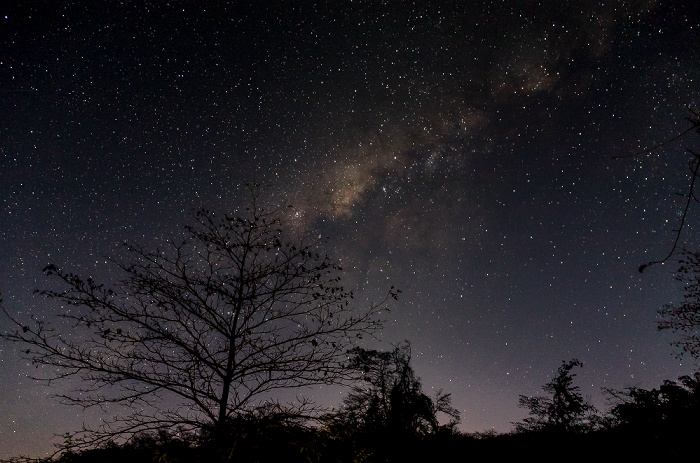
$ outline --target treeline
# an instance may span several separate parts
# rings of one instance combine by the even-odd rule
[[[634,387],[607,391],[609,410],[599,411],[583,397],[575,383],[575,370],[583,365],[578,360],[564,361],[538,397],[520,396],[518,404],[530,413],[508,433],[463,434],[458,428],[460,418],[448,392],[427,396],[410,364],[410,344],[404,343],[387,352],[354,347],[359,339],[376,336],[400,291],[392,286],[380,302],[357,306],[352,291],[343,286],[341,265],[320,248],[323,239],[314,234],[300,238],[284,231],[286,207],[269,210],[262,206],[256,186],[250,186],[250,204],[238,216],[197,211],[181,238],[153,251],[136,244],[127,244],[124,258],[112,260],[121,278],[112,288],[49,264],[44,270],[60,289],[38,291],[62,309],[57,319],[10,312],[0,303],[0,314],[11,327],[0,338],[16,345],[26,362],[40,368],[47,383],[69,382],[72,391],[58,395],[63,403],[105,410],[131,409],[131,413],[103,416],[102,426],[67,435],[57,455],[45,462],[278,462],[409,462],[536,457],[572,460],[691,457],[695,454],[693,437],[698,436],[699,375],[666,382],[651,390]],[[700,254],[688,254],[679,272],[686,285],[683,303],[663,309],[660,327],[683,335],[678,345],[697,360],[700,352],[696,330],[700,323]],[[322,413],[304,398],[290,405],[269,400],[279,390],[299,389],[320,384],[354,385],[336,411]]]
[[[520,459],[526,456],[540,458],[547,456],[568,461],[659,458],[665,461],[690,458],[696,454],[695,439],[700,429],[700,373],[674,381],[666,380],[658,388],[648,389],[633,387],[620,390],[606,389],[610,408],[603,412],[597,410],[583,398],[575,381],[574,369],[583,365],[577,360],[563,362],[554,378],[543,386],[543,395],[535,397],[521,396],[518,404],[529,411],[529,416],[515,425],[511,433],[463,433],[458,430],[459,412],[450,406],[450,395],[440,392],[433,398],[426,395],[410,364],[410,345],[404,343],[387,352],[355,348],[351,357],[353,367],[363,372],[363,381],[353,388],[338,410],[313,420],[281,414],[241,416],[227,421],[225,428],[214,433],[185,431],[140,433],[125,443],[108,442],[97,448],[73,452],[68,437],[63,454],[49,461],[82,463],[201,462],[229,461],[244,462],[422,462],[476,459]]]

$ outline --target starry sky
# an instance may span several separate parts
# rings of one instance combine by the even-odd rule
[[[232,212],[246,200],[245,183],[262,183],[267,205],[293,204],[288,216],[293,230],[328,235],[327,252],[342,260],[347,285],[354,287],[360,301],[373,299],[393,285],[403,290],[380,337],[382,349],[407,338],[412,343],[413,365],[426,391],[451,391],[464,431],[509,430],[526,412],[517,408],[518,394],[535,395],[564,359],[578,358],[585,364],[577,378],[584,392],[600,408],[606,407],[600,387],[652,386],[695,370],[692,360],[674,358],[670,334],[656,332],[656,309],[681,297],[672,262],[638,273],[638,265],[665,256],[672,244],[688,180],[686,149],[697,143],[696,134],[634,159],[613,159],[670,138],[688,128],[686,105],[698,104],[700,76],[700,2],[509,1],[179,2],[13,2],[0,8],[0,292],[10,312],[49,318],[58,309],[32,291],[49,285],[41,270],[48,262],[109,283],[117,276],[104,257],[118,254],[124,239],[154,246],[181,233],[191,211],[202,207]],[[0,458],[20,454],[41,455],[52,449],[50,436],[74,430],[97,416],[60,405],[48,397],[51,390],[24,377],[34,368],[21,359],[17,347],[0,342]],[[322,404],[339,405],[344,391],[326,387],[307,392]],[[693,248],[698,215],[692,216],[682,244]]]

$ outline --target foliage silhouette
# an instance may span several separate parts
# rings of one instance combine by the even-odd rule
[[[515,423],[516,431],[520,432],[543,431],[566,432],[582,432],[590,429],[591,421],[596,413],[594,407],[585,400],[580,392],[580,388],[572,383],[576,375],[572,372],[573,368],[584,366],[577,358],[567,362],[563,362],[557,371],[557,375],[541,388],[549,396],[537,397],[530,397],[521,395],[519,399],[519,406],[529,410],[529,416],[521,422]]]
[[[671,427],[682,429],[698,428],[697,418],[700,414],[700,371],[692,376],[682,376],[676,381],[665,380],[660,387],[649,390],[638,387],[629,387],[621,391],[610,389],[604,389],[613,403],[610,412],[616,420],[618,426],[661,430],[659,429]]]
[[[460,419],[459,411],[451,407],[451,395],[439,390],[434,399],[424,393],[420,382],[410,364],[411,356],[410,344],[406,342],[397,346],[391,351],[368,350],[357,347],[351,351],[350,366],[362,373],[362,383],[354,387],[330,422],[335,433],[346,435],[359,432],[367,434],[401,436],[423,436],[443,431],[453,431]],[[439,419],[440,412],[450,418],[447,424],[441,426]]]
[[[251,187],[250,204],[240,216],[220,215],[203,210],[195,214],[194,223],[185,227],[185,239],[169,241],[165,248],[150,251],[136,244],[126,244],[128,258],[112,261],[122,276],[112,289],[49,264],[44,272],[63,286],[61,290],[38,291],[62,307],[58,325],[38,316],[26,321],[2,309],[15,328],[1,336],[21,345],[26,358],[38,367],[43,381],[72,380],[73,392],[56,394],[63,402],[87,408],[114,406],[114,416],[99,428],[83,428],[73,436],[73,448],[87,448],[118,438],[124,440],[143,432],[182,427],[209,435],[226,434],[228,425],[239,416],[272,414],[291,416],[309,416],[319,411],[304,399],[286,406],[270,398],[276,390],[318,384],[345,383],[356,377],[356,369],[348,367],[346,351],[365,335],[371,335],[381,326],[380,313],[398,293],[393,287],[383,301],[358,310],[351,304],[354,294],[342,285],[340,265],[319,250],[321,239],[306,238],[290,240],[284,232],[284,208],[267,211],[260,203],[257,187]]]

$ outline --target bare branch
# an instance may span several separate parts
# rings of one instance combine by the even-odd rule
[[[675,238],[672,246],[667,255],[663,258],[640,265],[639,272],[642,274],[647,267],[657,264],[662,264],[669,260],[676,252],[680,243],[681,236],[685,228],[686,222],[690,209],[691,202],[694,200],[698,201],[695,195],[695,188],[696,180],[700,172],[700,154],[688,149],[692,156],[689,162],[690,180],[687,192],[683,195],[687,198],[685,204],[680,220],[679,227],[675,230]],[[663,142],[628,155],[618,156],[613,156],[613,158],[625,158],[638,156],[642,154],[649,153],[683,137],[688,133],[695,130],[700,134],[700,115],[690,107],[688,109],[693,116],[686,119],[692,124],[686,130],[675,136]]]
[[[285,240],[282,209],[266,211],[258,204],[256,191],[251,191],[251,205],[244,216],[219,215],[208,211],[198,211],[183,240],[151,252],[136,244],[126,244],[128,259],[110,259],[123,277],[110,289],[51,265],[45,268],[45,274],[61,283],[65,289],[37,291],[65,308],[55,323],[35,318],[25,321],[1,308],[15,328],[1,337],[23,345],[24,356],[36,366],[44,366],[38,378],[50,384],[61,379],[78,385],[71,393],[57,395],[62,402],[87,408],[100,407],[115,415],[99,429],[84,429],[76,435],[76,445],[93,446],[117,437],[130,439],[135,433],[185,426],[192,430],[214,432],[232,418],[269,408],[273,391],[317,384],[344,383],[354,379],[356,371],[347,365],[347,351],[364,335],[370,336],[381,327],[380,313],[400,292],[392,287],[384,300],[359,310],[352,304],[353,294],[342,285],[340,266],[317,248],[323,243],[318,239]],[[313,407],[302,399],[296,408],[277,404],[273,409],[291,414],[308,413]]]

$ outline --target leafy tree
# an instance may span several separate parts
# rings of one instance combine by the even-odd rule
[[[620,391],[612,389],[604,389],[610,397],[613,405],[610,411],[619,426],[631,426],[631,427],[657,430],[663,427],[673,426],[685,429],[697,428],[697,417],[700,412],[700,372],[692,376],[682,376],[676,381],[665,380],[660,387],[649,390],[638,387],[630,387]]]
[[[382,302],[360,309],[352,305],[353,294],[342,285],[339,264],[318,250],[321,240],[307,238],[292,240],[285,237],[282,208],[268,211],[260,205],[256,188],[252,188],[250,205],[240,216],[220,215],[205,210],[197,213],[192,224],[185,227],[185,239],[169,241],[165,248],[150,251],[139,245],[127,244],[127,258],[111,260],[122,276],[112,289],[49,264],[44,272],[64,287],[59,290],[39,291],[62,308],[58,324],[35,316],[26,321],[2,308],[15,327],[1,337],[20,344],[27,359],[41,368],[41,379],[53,384],[55,380],[70,380],[73,391],[56,395],[65,403],[86,407],[115,406],[114,417],[99,428],[85,428],[74,436],[74,446],[84,448],[115,438],[129,438],[137,433],[182,427],[215,435],[237,416],[266,411],[296,416],[312,413],[313,407],[306,399],[295,405],[283,405],[271,399],[276,390],[326,383],[343,383],[355,377],[357,372],[347,364],[347,351],[357,339],[380,328],[379,316],[389,298],[397,298],[398,291],[392,288]]]
[[[521,422],[515,423],[517,432],[538,431],[579,432],[587,429],[590,419],[595,413],[594,407],[585,400],[580,392],[580,388],[572,383],[576,375],[572,372],[573,368],[584,366],[579,360],[574,359],[568,362],[563,362],[559,368],[556,376],[542,387],[548,396],[529,397],[521,395],[519,399],[519,407],[529,409],[529,416]]]
[[[663,419],[663,400],[660,391],[656,389],[647,390],[639,387],[633,386],[623,390],[607,389],[602,390],[610,397],[610,401],[615,402],[610,410],[610,413],[614,420],[614,426],[622,426],[633,425],[646,427],[650,429],[659,425]]]
[[[439,390],[434,399],[424,393],[420,382],[410,365],[411,351],[408,342],[396,346],[392,351],[367,350],[357,347],[351,351],[350,366],[362,373],[362,383],[353,387],[351,392],[343,402],[340,411],[332,418],[332,427],[339,433],[356,432],[401,435],[424,435],[434,433],[444,429],[451,430],[459,423],[459,411],[451,407],[451,395]],[[439,413],[445,414],[450,420],[445,426],[439,423]]]

